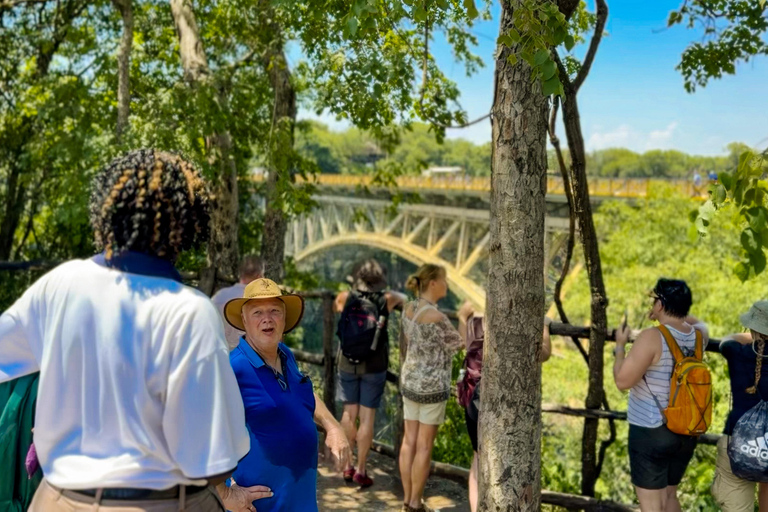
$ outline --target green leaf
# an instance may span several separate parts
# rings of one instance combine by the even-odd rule
[[[545,81],[551,79],[556,74],[557,70],[556,65],[554,61],[550,59],[541,66],[542,78]]]
[[[571,51],[575,45],[575,42],[574,37],[569,34],[565,37],[564,42],[565,46],[568,51]]]
[[[544,81],[542,85],[542,93],[546,96],[561,93],[562,85],[558,77],[555,75],[548,80]]]
[[[511,47],[515,42],[509,34],[502,34],[498,37],[497,44],[502,45],[507,47]]]
[[[354,16],[350,16],[347,21],[347,28],[349,32],[350,35],[354,36],[357,32],[358,27],[359,23],[357,18]]]
[[[509,36],[511,40],[515,43],[519,43],[521,39],[521,37],[518,31],[514,29],[510,29],[508,33]]]
[[[534,61],[537,66],[541,66],[550,58],[550,54],[549,50],[545,49],[540,49],[534,56]]]
[[[721,172],[718,176],[719,182],[724,186],[726,190],[730,191],[733,185],[733,178],[731,174],[727,172]]]
[[[749,258],[756,275],[758,275],[764,271],[766,266],[766,257],[762,249],[752,253],[750,253]]]
[[[705,220],[710,221],[716,210],[716,209],[712,201],[708,199],[699,209],[699,217]]]
[[[745,282],[749,276],[749,267],[743,262],[738,262],[734,268],[733,273],[738,277],[741,282]]]
[[[464,0],[463,4],[467,12],[467,16],[471,19],[475,19],[479,14],[475,4],[475,0]]]
[[[507,62],[511,65],[515,65],[518,61],[518,58],[516,54],[514,53],[510,53],[507,58]]]
[[[428,16],[427,12],[423,5],[419,5],[414,11],[414,20],[418,22],[423,22],[427,20],[427,16]]]
[[[745,251],[750,254],[754,252],[761,251],[762,243],[762,237],[759,236],[758,233],[750,228],[746,228],[742,233],[740,238],[741,240],[741,244]]]
[[[561,44],[566,40],[567,42],[568,34],[565,28],[561,25],[554,30],[553,37],[553,46],[557,46]]]
[[[747,215],[751,229],[758,233],[762,232],[768,228],[768,211],[764,207],[760,206],[758,207],[754,207],[747,210]]]
[[[668,26],[671,26],[681,22],[683,18],[682,14],[680,12],[676,11],[672,11],[668,19]]]
[[[726,200],[727,194],[725,187],[719,184],[715,187],[714,202],[718,206],[723,204]]]

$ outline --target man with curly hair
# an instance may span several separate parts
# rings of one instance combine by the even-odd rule
[[[28,510],[36,512],[95,510],[209,511],[225,509],[212,486],[226,479],[249,448],[242,401],[230,364],[221,319],[207,296],[182,284],[173,264],[181,252],[199,245],[208,238],[208,189],[196,169],[178,155],[154,150],[135,150],[114,160],[94,177],[89,214],[100,254],[90,259],[68,261],[40,278],[0,318],[0,382],[40,371],[39,391],[35,427],[35,444],[45,478]],[[270,495],[269,489],[252,487],[253,499]]]

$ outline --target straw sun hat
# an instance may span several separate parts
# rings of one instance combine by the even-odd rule
[[[283,295],[279,287],[274,281],[265,278],[261,278],[253,281],[247,285],[242,298],[233,299],[227,302],[224,309],[226,319],[228,323],[237,329],[244,331],[245,329],[241,313],[243,307],[248,301],[256,300],[277,298],[285,304],[285,325],[284,334],[289,332],[297,326],[300,321],[304,311],[304,299],[298,295],[292,294]]]
[[[768,301],[762,300],[754,303],[748,311],[740,316],[740,320],[742,325],[763,335],[768,335]]]

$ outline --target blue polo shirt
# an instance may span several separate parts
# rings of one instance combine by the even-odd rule
[[[250,452],[241,460],[232,476],[239,486],[265,485],[273,491],[275,496],[253,502],[259,512],[314,512],[318,511],[316,493],[318,453],[318,437],[314,419],[315,400],[311,381],[299,371],[294,355],[288,347],[280,342],[279,351],[282,363],[283,373],[279,378],[242,337],[239,344],[230,354],[230,362],[237,380],[245,408],[246,424],[250,439]]]

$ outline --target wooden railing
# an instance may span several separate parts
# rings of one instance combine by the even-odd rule
[[[296,359],[305,363],[323,367],[323,394],[324,402],[335,415],[336,389],[335,321],[336,316],[333,307],[333,293],[325,291],[301,294],[307,299],[321,299],[323,303],[323,354],[294,349]],[[607,511],[636,511],[636,508],[622,504],[578,495],[559,493],[542,490],[542,502],[574,510]],[[542,404],[542,413],[596,419],[626,421],[627,412],[598,409],[578,409],[555,404]],[[552,322],[549,329],[551,335],[589,339],[590,328]],[[443,477],[464,480],[468,478],[468,469],[433,461],[431,470],[433,474]],[[374,450],[387,456],[396,457],[395,447],[374,441]],[[699,437],[699,444],[715,445],[722,435],[716,434],[706,434]],[[391,383],[399,390],[399,378],[397,374],[387,370],[387,381]],[[706,351],[719,353],[719,340],[710,339]],[[616,328],[606,333],[606,341],[615,341]],[[634,330],[630,337],[630,341],[634,340],[639,332]],[[455,312],[446,311],[447,316],[455,318]]]

